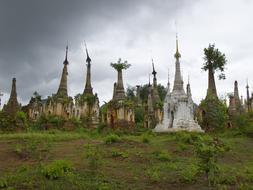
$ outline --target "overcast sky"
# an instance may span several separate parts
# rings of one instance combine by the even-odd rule
[[[203,49],[213,42],[226,55],[228,62],[226,72],[227,79],[223,81],[216,81],[218,94],[223,95],[233,91],[234,80],[238,80],[239,86],[239,93],[245,96],[246,79],[248,78],[251,91],[253,83],[253,36],[253,1],[249,0],[162,0],[62,0],[1,0],[0,7],[0,90],[5,94],[1,103],[6,103],[9,96],[12,76],[17,78],[17,89],[19,101],[26,105],[34,91],[38,91],[42,96],[46,97],[57,91],[63,66],[66,42],[69,44],[69,63],[68,87],[69,95],[73,96],[79,93],[83,92],[86,73],[84,46],[84,40],[86,41],[92,61],[92,81],[93,91],[98,93],[101,102],[111,100],[113,84],[116,80],[116,71],[110,67],[110,62],[116,62],[119,57],[133,65],[123,73],[125,89],[128,85],[133,86],[140,84],[148,83],[148,75],[151,71],[151,57],[153,57],[157,73],[158,83],[166,85],[169,68],[171,83],[174,81],[175,61],[173,56],[175,52],[175,36],[178,31],[180,52],[182,56],[181,65],[185,86],[189,74],[194,102],[198,103],[205,97],[207,86],[207,73],[200,70],[203,63]]]

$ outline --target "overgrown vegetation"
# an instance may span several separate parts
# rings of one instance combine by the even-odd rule
[[[198,119],[200,123],[201,126],[207,131],[211,131],[224,129],[226,126],[228,121],[228,117],[227,108],[225,104],[217,98],[215,96],[208,94],[206,98],[203,100],[201,102],[199,107],[201,112]]]
[[[0,188],[19,189],[70,189],[111,189],[164,189],[168,188],[181,189],[203,189],[210,185],[209,189],[250,189],[253,184],[253,152],[252,148],[253,142],[251,133],[252,125],[252,112],[241,116],[234,117],[232,121],[233,125],[232,129],[224,129],[217,132],[199,134],[197,133],[180,132],[168,134],[155,134],[146,128],[122,129],[112,129],[102,125],[97,129],[78,127],[71,131],[61,130],[61,127],[52,127],[42,131],[36,130],[27,130],[21,133],[12,133],[0,134],[1,153],[0,166]],[[55,126],[60,125],[58,119],[51,119]]]

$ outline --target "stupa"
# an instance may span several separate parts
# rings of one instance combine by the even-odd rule
[[[185,131],[204,132],[198,124],[194,119],[194,104],[192,98],[190,85],[188,81],[187,88],[187,92],[185,92],[183,85],[183,80],[181,75],[180,66],[180,62],[179,60],[181,56],[178,49],[178,40],[176,37],[176,51],[175,55],[176,61],[175,65],[176,67],[175,73],[174,86],[172,92],[170,92],[170,84],[168,81],[168,86],[163,108],[164,113],[162,122],[157,124],[153,131],[156,132],[170,132]]]

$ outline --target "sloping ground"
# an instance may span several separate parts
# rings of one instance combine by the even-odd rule
[[[109,189],[153,189],[187,189],[192,190],[201,189],[250,189],[253,181],[253,139],[242,136],[236,137],[224,136],[220,137],[223,142],[231,148],[224,155],[219,157],[218,163],[221,171],[217,180],[217,184],[213,184],[209,187],[205,175],[198,170],[198,160],[195,154],[193,143],[182,134],[182,136],[173,134],[154,135],[150,133],[140,134],[121,134],[117,136],[113,134],[100,134],[95,131],[88,132],[70,132],[18,134],[4,134],[0,135],[0,188],[19,189]],[[60,160],[64,160],[63,163],[54,163]],[[68,164],[64,165],[65,160],[71,165],[69,167]]]

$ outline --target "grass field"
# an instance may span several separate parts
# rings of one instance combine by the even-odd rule
[[[128,133],[120,131],[114,132],[110,131],[88,130],[80,129],[73,132],[66,132],[54,130],[45,132],[33,132],[9,134],[0,134],[0,189],[82,189],[96,189],[100,190],[115,189],[137,189],[141,190],[148,189],[189,189],[193,190],[198,189],[253,189],[253,139],[242,135],[237,135],[230,133],[224,133],[217,135],[179,133],[177,134],[154,134],[150,131],[134,132]],[[196,154],[196,145],[194,142],[200,138],[205,140],[215,138],[217,138],[225,144],[227,149],[224,153],[218,157],[217,165],[219,168],[219,173],[213,176],[215,183],[209,184],[205,175],[199,168],[199,159]]]

